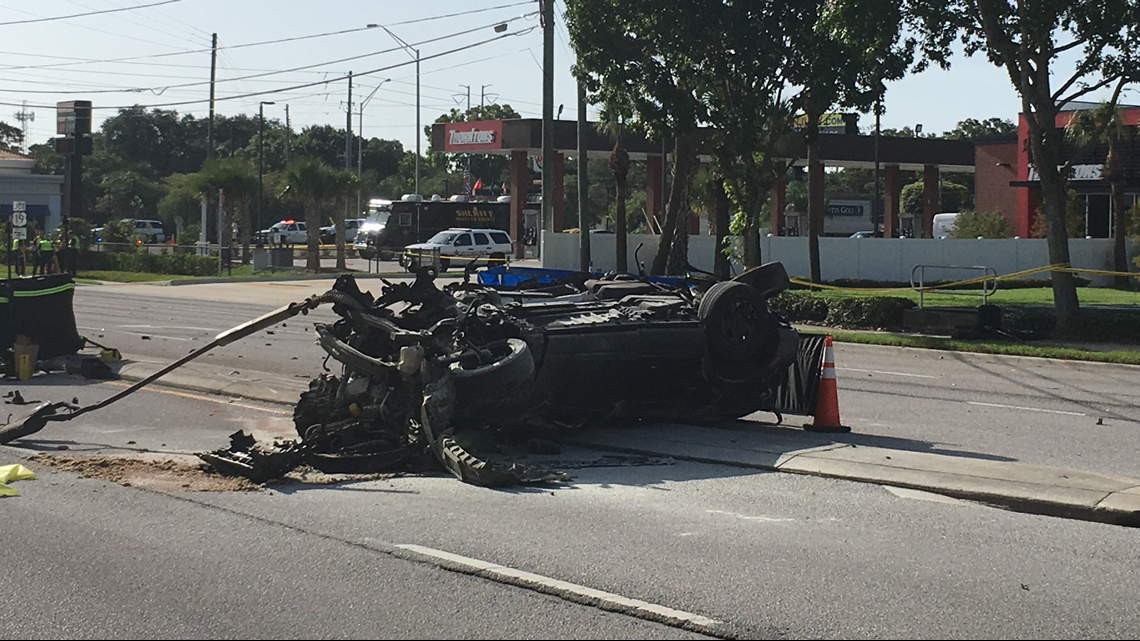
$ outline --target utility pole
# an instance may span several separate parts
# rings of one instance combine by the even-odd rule
[[[351,70],[348,74],[348,99],[346,111],[345,159],[345,167],[346,171],[351,169],[352,133],[352,100],[353,74]],[[345,200],[345,215],[343,220],[348,220],[350,206],[348,197],[346,193]],[[340,227],[344,227],[345,223],[342,221]],[[338,229],[338,235],[344,232]]]
[[[468,113],[471,108],[471,89],[470,85],[458,85],[466,89],[466,109]]]
[[[488,87],[492,86],[492,84],[488,84],[484,85],[481,85],[480,98],[480,106],[483,107],[485,106],[485,99],[486,95],[485,90]]]
[[[543,31],[543,116],[542,139],[542,180],[541,229],[552,233],[554,229],[554,178],[553,174],[554,164],[553,158],[554,124],[553,104],[554,96],[553,72],[554,66],[554,13],[553,8],[554,0],[542,0],[541,14]],[[539,256],[543,256],[543,245],[540,233],[538,249]]]
[[[577,86],[577,150],[578,154],[577,161],[578,193],[580,256],[580,271],[590,271],[592,267],[590,237],[591,222],[587,211],[588,201],[587,153],[586,130],[587,125],[586,112],[586,91],[582,82],[578,79]]]
[[[27,110],[27,101],[23,101],[22,110],[14,114],[15,119],[20,122],[23,137],[22,146],[23,150],[26,151],[30,148],[29,137],[29,127],[28,123],[35,121],[35,113]]]
[[[874,148],[874,199],[872,205],[872,237],[882,237],[883,235],[879,228],[880,198],[880,166],[879,153],[880,131],[881,101],[881,93],[875,104],[875,125]]]
[[[217,33],[212,33],[211,61],[210,84],[209,95],[209,113],[208,128],[207,151],[207,158],[213,157],[214,153],[214,137],[215,95],[216,68],[217,52]]]
[[[291,136],[292,138],[291,124],[288,104],[285,105],[286,119],[286,167],[291,163]]]

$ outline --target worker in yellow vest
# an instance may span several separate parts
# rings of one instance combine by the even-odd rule
[[[26,275],[26,268],[25,243],[22,239],[13,238],[11,247],[10,260],[16,275],[22,277]]]
[[[54,252],[52,242],[46,233],[40,233],[37,242],[37,254],[34,275],[46,275],[54,259]]]

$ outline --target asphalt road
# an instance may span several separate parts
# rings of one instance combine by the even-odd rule
[[[841,442],[973,457],[982,457],[1099,472],[1134,475],[1140,472],[1140,367],[847,344],[837,344],[836,355],[841,419],[854,430],[835,439]],[[78,326],[85,335],[130,354],[171,361],[205,344],[217,333],[292,300],[299,300],[328,286],[320,283],[292,282],[178,286],[89,286],[76,289],[75,307]],[[204,356],[200,361],[237,370],[258,370],[307,379],[319,373],[324,353],[313,341],[312,322],[334,320],[330,310],[317,311]],[[379,280],[361,280],[363,288],[380,286]],[[772,421],[771,415],[759,414],[757,420]]]
[[[691,632],[605,609],[630,598],[643,610],[690,616],[719,635],[755,638],[1135,638],[1140,630],[1135,529],[1023,514],[922,494],[842,481],[688,462],[618,460],[625,465],[574,467],[598,461],[602,453],[569,449],[560,456],[575,478],[566,486],[495,491],[466,485],[446,476],[407,477],[327,485],[293,482],[266,491],[209,493],[125,487],[28,462],[40,478],[17,483],[21,496],[2,500],[0,561],[9,589],[0,604],[0,638],[327,638],[683,638]],[[72,422],[54,425],[16,447],[0,447],[0,463],[36,453],[191,452],[218,447],[232,430],[243,427],[269,434],[289,431],[288,408],[156,389]],[[120,389],[121,383],[86,384],[57,375],[23,387],[26,398],[49,393],[88,402]],[[581,603],[583,593],[601,597],[603,608]],[[548,593],[512,584],[521,580]]]

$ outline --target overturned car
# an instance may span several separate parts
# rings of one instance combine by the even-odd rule
[[[797,333],[766,301],[789,285],[783,266],[773,262],[726,281],[681,279],[669,284],[617,275],[593,278],[582,272],[545,285],[495,286],[469,281],[438,287],[426,271],[409,283],[385,283],[378,297],[360,290],[352,276],[341,276],[331,290],[309,304],[331,303],[339,321],[315,326],[318,343],[340,367],[312,381],[295,408],[294,421],[300,441],[266,446],[236,436],[231,448],[199,455],[217,468],[257,478],[276,476],[304,461],[325,467],[414,468],[433,458],[462,480],[484,485],[505,485],[553,478],[551,473],[484,460],[467,451],[454,436],[465,431],[490,429],[502,434],[591,425],[617,420],[656,419],[687,422],[708,422],[735,418],[774,407],[774,393],[787,378],[799,344]]]

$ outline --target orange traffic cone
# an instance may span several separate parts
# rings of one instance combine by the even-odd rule
[[[831,336],[827,335],[824,342],[824,349],[816,412],[812,423],[803,425],[805,430],[815,432],[849,432],[851,428],[842,425],[839,412],[836,376],[833,344]]]

